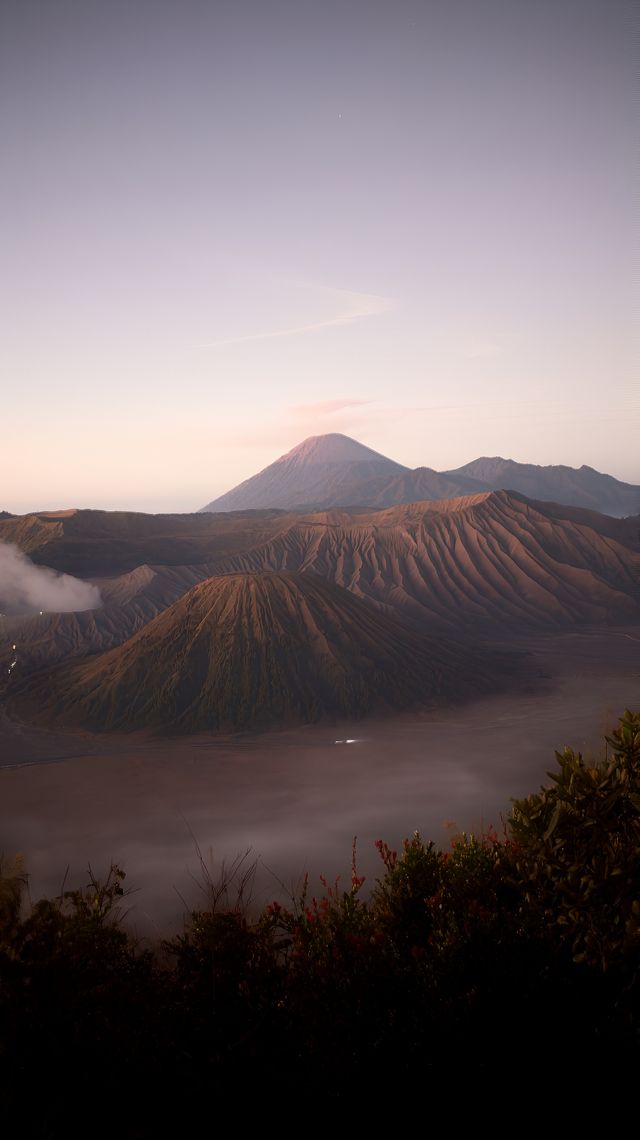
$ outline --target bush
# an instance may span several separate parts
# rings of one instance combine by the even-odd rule
[[[581,754],[567,747],[556,755],[560,772],[550,773],[551,785],[530,796],[514,803],[509,829],[520,848],[514,866],[523,883],[529,924],[534,923],[555,943],[568,946],[576,963],[584,962],[603,968],[636,965],[640,942],[640,715],[626,711],[613,735],[606,738],[607,754],[603,761],[586,763]]]
[[[382,871],[367,898],[353,847],[350,882],[327,883],[311,898],[307,877],[299,895],[283,903],[276,900],[252,918],[249,903],[255,866],[242,857],[214,881],[203,866],[205,904],[191,915],[183,934],[163,944],[161,956],[139,947],[120,925],[124,872],[112,865],[103,881],[90,873],[87,887],[27,906],[22,863],[0,865],[0,1087],[5,1121],[20,1112],[18,1134],[66,1138],[79,1134],[151,1136],[182,1132],[216,1104],[247,1103],[247,1088],[257,1107],[287,1074],[289,1106],[311,1097],[313,1103],[358,1101],[365,1082],[376,1089],[402,1087],[403,1103],[437,1092],[443,1080],[505,1079],[546,1072],[551,1048],[564,1072],[580,1073],[585,1056],[600,1074],[634,1068],[639,1058],[640,715],[625,712],[601,762],[588,762],[569,748],[557,754],[558,769],[539,793],[515,802],[504,835],[458,835],[447,852],[415,833],[397,853],[378,840]],[[116,1092],[124,1087],[136,1096],[123,1117]]]

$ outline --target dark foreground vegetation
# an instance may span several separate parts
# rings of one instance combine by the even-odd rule
[[[118,923],[125,874],[114,865],[105,879],[26,907],[26,878],[18,864],[5,863],[0,881],[0,1085],[7,1136],[180,1136],[204,1119],[212,1136],[231,1115],[237,1126],[255,1118],[281,1128],[336,1127],[340,1108],[394,1106],[398,1121],[409,1107],[434,1105],[445,1088],[494,1090],[518,1088],[535,1101],[546,1087],[570,1089],[569,1077],[582,1078],[570,1095],[587,1104],[596,1089],[609,1088],[618,1101],[632,1088],[640,1054],[640,714],[626,713],[607,742],[603,759],[591,762],[569,749],[559,754],[548,787],[514,804],[504,835],[459,836],[445,853],[416,834],[396,853],[380,840],[381,876],[367,895],[357,871],[354,848],[350,883],[326,883],[315,896],[305,883],[298,898],[274,902],[253,918],[245,903],[250,872],[245,863],[209,887],[209,906],[192,915],[183,935],[153,951],[135,942]]]

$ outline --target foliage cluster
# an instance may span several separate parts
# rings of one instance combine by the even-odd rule
[[[615,1065],[616,1079],[640,1060],[640,714],[625,712],[601,762],[587,762],[570,748],[557,754],[558,768],[541,792],[515,802],[504,834],[458,835],[447,852],[415,833],[396,852],[380,839],[381,876],[367,895],[353,849],[349,883],[321,881],[322,890],[311,896],[307,878],[297,896],[252,915],[247,905],[253,869],[241,860],[210,885],[206,907],[192,914],[183,934],[153,952],[138,945],[120,924],[124,873],[114,865],[103,882],[92,875],[86,888],[24,906],[26,879],[22,865],[0,867],[0,1085],[6,1118],[19,1111],[23,1134],[57,1137],[79,1135],[168,1136],[218,1103],[254,1106],[266,1104],[285,1079],[287,1103],[351,1105],[363,1087],[403,1087],[404,1101],[436,1091],[455,1065],[456,1076],[507,1080],[546,1072],[552,1055],[566,1072],[588,1064],[602,1075]],[[134,1090],[135,1100],[120,1118],[119,1108]]]
[[[605,738],[608,753],[602,763],[588,763],[569,747],[556,755],[559,771],[549,774],[552,783],[536,794],[515,802],[509,826],[520,851],[514,867],[525,888],[525,901],[539,926],[547,929],[552,939],[570,946],[576,962],[586,961],[605,970],[610,965],[623,964],[640,951],[640,885],[638,877],[640,862],[640,720],[627,711],[612,735]]]

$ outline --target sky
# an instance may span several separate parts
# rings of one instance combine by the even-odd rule
[[[452,469],[480,455],[503,455],[523,462],[585,464],[640,483],[640,391],[634,376],[633,297],[635,100],[630,6],[626,0],[31,0],[0,0],[0,114],[2,241],[0,295],[2,402],[0,507],[16,512],[79,506],[155,511],[196,510],[310,435],[339,430],[407,465]]]

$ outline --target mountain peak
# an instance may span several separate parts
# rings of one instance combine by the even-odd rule
[[[306,464],[335,463],[349,463],[376,460],[381,460],[386,463],[393,463],[376,451],[341,433],[329,433],[321,435],[310,436],[278,459],[276,463],[285,463],[293,461]]]
[[[308,438],[255,475],[204,507],[203,511],[227,511],[251,509],[278,508],[290,509],[301,508],[323,509],[344,495],[345,489],[349,490],[348,501],[354,503],[360,501],[360,487],[373,478],[404,473],[407,469],[346,435],[337,432]]]

